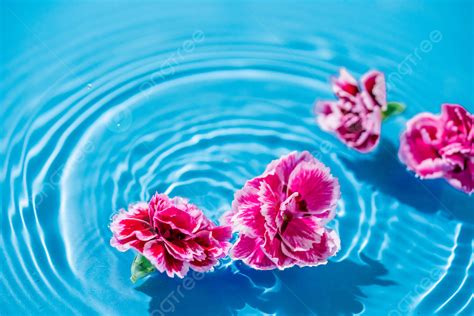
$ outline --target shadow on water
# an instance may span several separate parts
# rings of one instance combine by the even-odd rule
[[[471,212],[473,199],[466,194],[453,188],[444,179],[428,180],[422,180],[418,178],[401,163],[398,158],[398,151],[392,143],[384,139],[382,139],[378,149],[369,159],[360,159],[354,160],[343,157],[341,159],[345,166],[353,172],[357,179],[362,182],[370,184],[379,191],[391,196],[401,202],[414,208],[423,213],[434,213],[441,210],[449,217],[453,217],[459,220],[470,223],[474,223],[474,217]]]
[[[259,271],[250,269],[240,262],[236,262],[233,267],[224,268],[208,274],[198,274],[200,278],[193,277],[193,273],[188,274],[190,279],[177,280],[168,278],[162,275],[155,274],[137,289],[151,297],[149,309],[150,314],[154,316],[159,315],[233,315],[247,305],[264,313],[275,313],[285,315],[320,315],[349,314],[357,313],[363,311],[363,305],[359,300],[365,296],[360,287],[371,285],[388,286],[396,283],[380,278],[387,274],[387,270],[379,263],[361,254],[363,263],[359,264],[351,261],[345,261],[336,263],[332,262],[327,265],[314,268],[293,268],[282,271]]]

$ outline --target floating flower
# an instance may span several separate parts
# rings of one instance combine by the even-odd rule
[[[230,253],[232,258],[241,260],[250,266],[257,269],[283,269],[294,265],[303,266],[314,266],[326,263],[328,258],[334,255],[340,249],[340,241],[336,232],[325,227],[326,223],[334,217],[336,203],[340,195],[338,180],[330,174],[329,169],[307,152],[298,153],[293,152],[288,155],[270,163],[263,175],[257,177],[247,182],[242,189],[236,192],[231,211],[224,216],[224,220],[232,225],[234,231],[239,232],[239,236]]]
[[[444,177],[452,186],[469,194],[474,191],[474,115],[470,114],[462,106],[455,104],[443,104],[441,116],[428,113],[420,113],[407,122],[407,128],[401,136],[401,143],[399,151],[399,157],[405,164],[421,178],[439,178]]]
[[[146,260],[140,258],[134,262],[139,265],[137,275],[141,276],[139,272],[150,268],[150,264],[161,272],[165,272],[171,277],[177,276],[183,278],[190,268],[196,271],[203,272],[211,270],[221,257],[226,256],[230,246],[231,230],[230,226],[217,226],[204,216],[202,211],[186,200],[178,197],[171,199],[163,194],[155,194],[148,204],[143,202],[131,205],[127,211],[121,210],[119,214],[115,215],[110,226],[113,236],[110,244],[122,252],[132,248],[138,251]]]
[[[360,85],[345,69],[341,68],[339,77],[332,80],[332,87],[338,101],[318,101],[315,106],[315,112],[317,116],[317,122],[322,129],[336,134],[338,138],[350,147],[364,153],[373,150],[379,142],[381,130],[382,119],[391,115],[401,112],[404,108],[401,104],[392,102],[387,104],[386,97],[386,86],[383,73],[376,71],[370,71],[362,76]]]

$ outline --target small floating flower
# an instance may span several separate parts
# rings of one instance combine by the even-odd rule
[[[303,266],[314,266],[326,263],[328,258],[334,255],[340,249],[340,241],[336,232],[325,227],[326,223],[334,217],[336,203],[340,195],[338,180],[330,174],[329,169],[307,152],[293,152],[288,155],[276,160],[269,164],[264,174],[248,181],[241,190],[236,192],[231,211],[224,216],[224,220],[232,225],[234,231],[239,232],[239,237],[232,249],[230,254],[233,259],[239,259],[255,269],[283,269],[294,265]]]
[[[225,257],[230,247],[231,230],[230,226],[217,226],[204,216],[203,212],[185,199],[178,197],[171,199],[165,194],[155,194],[149,203],[140,202],[129,206],[127,211],[121,210],[119,214],[115,215],[110,226],[113,236],[110,244],[122,252],[131,248],[135,249],[142,255],[135,259],[132,269],[132,282],[157,268],[161,273],[166,272],[169,277],[177,276],[183,278],[190,268],[196,271],[202,272],[209,271],[218,263],[218,259]]]
[[[421,178],[439,178],[444,177],[452,186],[469,194],[474,191],[474,115],[469,113],[462,106],[455,104],[442,104],[442,114],[438,116],[430,113],[420,113],[407,122],[407,128],[401,136],[401,144],[399,150],[399,158],[404,163]]]
[[[382,120],[390,115],[402,112],[404,107],[401,104],[393,102],[387,103],[386,98],[386,86],[383,73],[374,70],[366,73],[361,79],[360,85],[345,69],[341,68],[339,77],[332,80],[332,87],[338,101],[318,101],[315,106],[315,112],[317,116],[317,122],[322,129],[336,134],[339,139],[350,147],[364,153],[373,150],[379,142]]]

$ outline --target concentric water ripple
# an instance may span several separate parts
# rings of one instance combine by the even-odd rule
[[[444,58],[459,37],[459,28],[438,17],[441,11],[459,14],[462,8],[441,4],[419,7],[414,3],[399,10],[381,3],[371,6],[358,4],[349,10],[341,4],[260,5],[248,3],[177,6],[147,3],[133,8],[107,3],[96,6],[84,2],[75,8],[62,3],[46,14],[7,2],[2,17],[35,43],[26,50],[21,40],[6,51],[2,69],[1,151],[2,235],[1,257],[2,265],[1,300],[2,314],[168,314],[162,303],[182,282],[155,275],[137,288],[129,282],[129,269],[133,253],[119,253],[109,246],[110,234],[108,225],[113,214],[133,201],[146,200],[156,191],[187,197],[215,221],[230,207],[234,193],[249,179],[261,173],[269,161],[294,150],[308,150],[328,166],[341,183],[342,196],[334,226],[341,234],[342,250],[327,266],[272,272],[253,271],[240,264],[227,261],[216,271],[200,280],[173,305],[173,312],[188,314],[275,314],[282,315],[366,313],[375,315],[434,314],[472,314],[474,310],[473,226],[472,199],[450,187],[442,181],[421,181],[409,174],[396,158],[398,136],[408,118],[421,111],[438,112],[440,102],[457,101],[472,110],[472,76],[464,66],[473,48],[448,61]],[[406,101],[409,109],[401,116],[386,123],[378,152],[364,156],[349,150],[315,125],[311,107],[316,98],[333,98],[327,80],[342,64],[359,75],[371,67],[400,76],[389,92],[390,99]],[[435,31],[442,32],[443,39],[413,65],[409,74],[400,73],[400,63]],[[367,23],[350,23],[355,17]]]

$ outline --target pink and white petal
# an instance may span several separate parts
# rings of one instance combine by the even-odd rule
[[[293,171],[290,176],[289,183],[289,187],[292,192],[298,192],[302,200],[300,203],[300,211],[315,214],[326,212],[328,210],[333,210],[340,196],[340,189],[338,180],[331,175],[329,168],[324,165],[320,162],[316,160],[310,163],[308,162],[301,162]]]
[[[299,209],[300,205],[299,203],[301,200],[299,192],[294,192],[284,201],[280,204],[280,210],[277,215],[275,220],[278,228],[278,235],[280,235],[282,231],[286,229],[288,222],[293,218],[298,216],[302,214]],[[268,237],[272,238],[277,237],[273,234],[268,233]]]
[[[229,240],[232,236],[232,228],[229,226],[218,226],[211,229],[211,237],[215,240],[219,242],[225,242]]]
[[[361,133],[360,138],[350,145],[353,148],[362,153],[367,153],[372,151],[378,144],[380,139],[380,135],[378,134],[373,134],[368,132],[365,132]]]
[[[349,73],[345,68],[341,68],[340,73],[338,78],[332,78],[332,84],[333,92],[340,98],[350,98],[357,95],[360,91],[356,79],[351,75]]]
[[[247,234],[256,236],[259,235],[263,235],[265,221],[260,211],[261,207],[258,197],[258,192],[260,184],[266,175],[254,178],[246,182],[243,188],[235,193],[233,202],[232,203],[232,208],[230,221],[234,232],[238,231]]]
[[[464,170],[457,172],[450,172],[446,174],[446,178],[449,183],[454,187],[470,195],[474,192],[474,157],[472,156],[467,158],[466,167]]]
[[[265,173],[269,173],[272,172],[276,173],[279,177],[280,181],[284,184],[288,184],[288,180],[291,173],[296,166],[300,163],[306,161],[306,162],[317,161],[308,151],[296,152],[298,151],[294,151],[282,157],[271,162],[267,167]]]
[[[296,264],[301,267],[308,266],[315,266],[327,263],[328,258],[335,255],[340,248],[340,242],[339,237],[335,231],[326,230],[321,236],[319,242],[315,242],[310,250],[304,251],[294,251],[283,244],[282,250],[285,255],[296,260]]]
[[[164,260],[166,250],[162,242],[157,240],[153,240],[146,243],[143,250],[143,254],[157,269],[159,271],[162,273],[166,270],[165,258]]]
[[[136,217],[137,217],[141,218],[145,220],[150,218],[147,213],[148,208],[148,204],[145,202],[135,202],[137,203],[130,204],[128,207],[128,212]]]
[[[319,242],[321,236],[324,232],[324,228],[318,224],[317,219],[313,217],[303,217],[299,218],[295,217],[290,220],[286,226],[284,231],[281,232],[281,236],[282,240],[286,247],[293,251],[306,251],[312,248],[312,247],[315,242]]]
[[[234,214],[238,212],[242,206],[246,207],[250,207],[254,205],[258,205],[258,191],[260,186],[260,182],[264,179],[265,175],[262,176],[253,178],[253,179],[246,181],[242,189],[237,191],[234,195],[234,200],[232,204],[232,213]]]
[[[173,277],[176,275],[181,278],[183,278],[189,269],[189,264],[185,262],[175,259],[172,255],[168,254],[165,247],[161,241],[154,240],[149,242],[145,245],[143,255],[156,267],[158,271],[162,272],[166,272],[169,277]]]
[[[425,143],[429,145],[436,146],[440,145],[442,143],[443,129],[443,123],[439,117],[430,113],[420,113],[409,120],[406,125],[406,131],[409,135],[413,137],[415,136],[421,139]]]
[[[213,270],[213,268],[218,262],[217,260],[212,257],[208,257],[203,260],[194,260],[189,262],[190,268],[198,272],[207,272]]]
[[[463,144],[456,142],[457,143],[452,143],[440,149],[439,152],[443,159],[452,166],[452,169],[459,170],[464,170],[465,168],[466,160],[469,156],[474,157],[474,154],[471,154],[471,149],[467,143]]]
[[[178,260],[171,256],[167,254],[165,254],[165,260],[166,272],[169,277],[173,278],[175,274],[178,278],[184,278],[187,273],[188,273],[189,269],[190,266],[188,262]]]
[[[221,225],[228,226],[232,226],[232,217],[236,214],[231,210],[226,212],[219,218],[219,222]]]
[[[452,166],[445,160],[441,158],[437,158],[433,159],[430,158],[423,161],[418,165],[416,166],[415,171],[418,176],[423,179],[432,179],[442,177],[444,176],[446,172],[452,169]]]
[[[277,233],[278,229],[278,218],[281,199],[286,195],[286,188],[282,184],[276,174],[272,173],[266,177],[265,181],[262,181],[260,185],[259,196],[259,200],[261,207],[261,214],[265,219],[265,223],[266,231],[270,232],[273,236]]]
[[[335,101],[317,101],[315,105],[314,111],[316,115],[316,120],[321,129],[326,131],[333,132],[339,127],[341,123],[342,113],[339,107],[339,102]]]
[[[367,93],[372,97],[376,104],[380,107],[382,111],[385,111],[387,107],[386,94],[386,87],[384,74],[375,70],[373,70],[368,72],[362,76],[361,81],[362,85]]]
[[[176,229],[186,234],[192,234],[198,229],[202,219],[194,217],[186,211],[173,206],[161,211],[154,214],[154,218],[155,226],[157,226],[156,221],[167,224],[174,229]]]
[[[169,254],[178,260],[192,260],[195,253],[199,255],[199,250],[196,246],[195,249],[190,247],[190,241],[176,240],[170,241],[166,239],[162,238],[163,245],[164,245],[168,254]],[[201,247],[201,254],[203,251]],[[196,245],[198,243],[193,243]]]
[[[365,119],[364,124],[364,131],[360,134],[358,138],[354,144],[354,148],[364,153],[372,151],[376,147],[378,143],[380,138],[382,117],[381,116],[380,108],[376,108],[371,112],[369,113]]]
[[[243,233],[252,236],[258,236],[262,235],[265,229],[265,220],[261,213],[261,205],[255,205],[249,208],[241,208],[239,212],[235,214],[232,218],[233,225],[232,227],[234,232]]]
[[[276,236],[275,238],[271,238],[267,233],[265,236],[265,240],[261,249],[266,255],[275,265],[278,269],[282,270],[290,267],[295,264],[295,260],[289,257],[282,252],[283,243],[282,242],[280,236]]]
[[[127,250],[131,248],[135,249],[140,252],[142,252],[145,245],[148,241],[144,241],[134,238],[134,236],[123,240],[117,239],[116,238],[117,243],[122,245],[122,249],[121,251]]]
[[[206,218],[201,210],[195,205],[191,203],[186,199],[179,197],[175,197],[171,200],[177,208],[182,210],[189,214],[194,220],[196,223],[196,225],[193,231],[194,232],[198,230],[199,229],[205,228],[213,224],[210,220]]]
[[[435,160],[439,158],[438,149],[442,141],[442,126],[438,117],[427,113],[423,113],[416,116],[407,122],[407,128],[402,134],[400,138],[399,158],[410,170],[417,171],[418,166],[425,160]]]
[[[213,231],[204,230],[197,233],[192,241],[193,242],[197,243],[197,245],[203,249],[205,254],[214,256],[216,258],[220,258],[226,256],[231,246],[230,242],[228,242],[229,238],[226,238],[230,235],[228,235],[230,227],[227,226],[222,229],[218,227],[214,228],[215,229],[219,228],[217,231],[218,237],[224,240],[217,240],[213,235]],[[194,258],[203,259],[203,257],[199,256]]]
[[[113,236],[110,241],[110,245],[118,250],[122,252],[124,252],[130,249],[131,247],[129,243],[125,243],[121,242],[115,237]]]
[[[203,247],[204,248],[210,247],[213,245],[212,240],[213,239],[210,230],[204,230],[197,232],[193,237],[193,241],[197,243]]]
[[[168,208],[173,206],[173,204],[169,198],[166,194],[161,194],[155,193],[150,200],[148,204],[148,208],[149,216],[150,219],[153,219],[156,212],[160,212]]]
[[[262,270],[268,270],[276,268],[275,265],[261,249],[262,240],[258,238],[254,238],[249,236],[244,235],[240,235],[230,252],[230,256],[235,260],[242,260],[246,264],[255,269]]]
[[[360,101],[356,101],[356,105],[357,103],[360,105],[364,106],[364,111],[366,111],[370,112],[376,109],[381,109],[381,106],[377,104],[377,103],[373,96],[371,95],[367,92],[366,91],[362,91],[358,96],[356,99]]]
[[[455,104],[443,104],[442,107],[441,119],[445,124],[445,128],[453,132],[465,135],[467,136],[471,131],[473,127],[474,123],[471,115],[461,105]]]
[[[151,227],[148,215],[148,210],[145,208],[140,208],[132,205],[129,211],[122,210],[112,218],[112,221],[110,225],[110,228],[114,235],[121,239],[127,238],[135,234],[136,231],[147,231],[151,230]],[[147,234],[147,232],[143,232],[143,234]]]
[[[259,242],[257,242],[257,238],[243,234],[242,233],[234,244],[233,248],[231,250],[230,254],[233,259],[243,259],[248,257],[251,256],[255,249],[260,247]]]
[[[140,230],[135,232],[135,235],[137,239],[144,241],[148,241],[154,238],[156,238],[156,233],[151,230],[147,229],[145,230]]]
[[[217,244],[211,247],[206,248],[206,252],[208,256],[211,256],[217,259],[223,258],[228,255],[229,252],[232,246],[233,245],[229,242],[225,242],[223,243]]]

